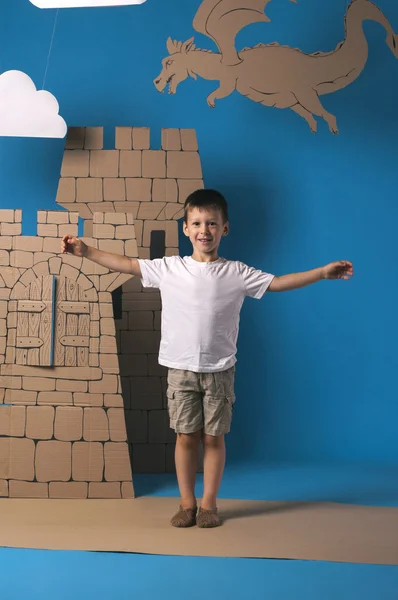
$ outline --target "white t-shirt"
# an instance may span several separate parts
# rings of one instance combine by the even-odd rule
[[[142,285],[146,288],[156,288],[160,290],[162,302],[161,339],[158,361],[162,366],[199,372],[214,372],[227,369],[235,364],[241,307],[246,296],[260,299],[269,287],[274,275],[250,267],[241,262],[220,258],[212,262],[198,262],[190,256],[173,256],[153,260],[139,259],[142,276]]]

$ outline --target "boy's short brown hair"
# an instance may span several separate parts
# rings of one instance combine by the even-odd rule
[[[187,223],[188,211],[193,208],[214,208],[221,211],[224,223],[228,222],[228,205],[223,195],[216,190],[210,189],[198,189],[190,194],[187,198],[184,205],[184,222]]]

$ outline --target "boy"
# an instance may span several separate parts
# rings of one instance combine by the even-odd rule
[[[216,190],[200,189],[189,195],[185,202],[183,230],[193,245],[192,256],[181,257],[175,256],[152,260],[130,258],[100,251],[67,234],[62,241],[62,251],[87,258],[114,271],[129,273],[141,278],[144,287],[159,288],[162,299],[162,333],[159,354],[159,364],[168,367],[168,406],[170,425],[177,433],[175,460],[178,483],[181,497],[179,510],[170,521],[174,527],[215,527],[221,525],[216,500],[225,464],[225,448],[224,435],[230,431],[234,401],[234,378],[240,309],[246,295],[259,299],[268,291],[279,292],[303,287],[323,279],[349,279],[353,274],[352,262],[338,261],[310,271],[285,275],[279,277],[257,270],[237,261],[229,261],[219,257],[218,250],[222,237],[228,235],[229,229],[227,202]],[[202,440],[204,452],[204,494],[198,509],[194,490],[198,455],[198,444]]]

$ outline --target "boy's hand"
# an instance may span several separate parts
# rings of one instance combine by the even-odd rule
[[[62,240],[61,244],[61,248],[63,253],[69,253],[79,257],[84,257],[87,253],[88,246],[80,239],[74,236],[70,235],[65,235]]]
[[[352,275],[353,277],[353,264],[348,261],[337,261],[329,264],[324,267],[323,272],[323,277],[326,279],[340,279],[349,280]]]

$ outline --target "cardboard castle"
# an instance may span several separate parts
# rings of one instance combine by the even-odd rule
[[[84,239],[89,245],[131,257],[154,258],[178,254],[178,221],[183,215],[183,203],[190,192],[204,186],[195,130],[163,129],[161,149],[151,150],[149,128],[116,127],[114,150],[103,150],[103,128],[70,128],[67,136],[56,200],[66,211],[38,211],[37,236],[22,236],[22,213],[19,209],[0,210],[0,496],[34,498],[133,498],[132,472],[173,472],[175,437],[168,424],[165,369],[158,365],[161,302],[158,290],[143,290],[139,278],[110,271],[87,260],[60,253],[60,238],[67,233],[78,235],[78,216],[84,220]]]

